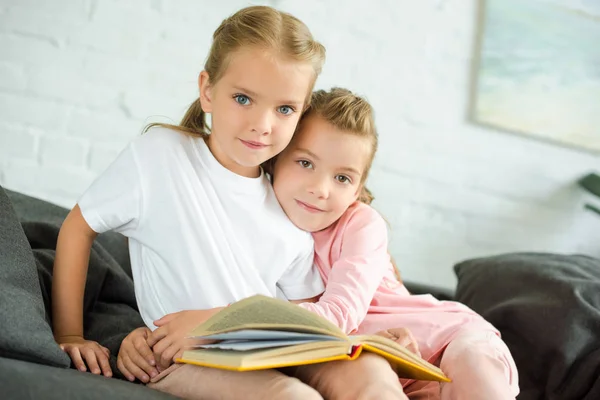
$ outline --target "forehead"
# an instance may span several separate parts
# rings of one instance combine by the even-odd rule
[[[299,101],[304,103],[311,88],[314,77],[314,72],[310,64],[283,58],[271,51],[253,48],[235,50],[228,58],[226,69],[217,85],[221,84],[251,91],[258,97],[278,101]]]
[[[293,150],[305,149],[319,157],[321,163],[329,165],[334,168],[354,168],[361,172],[365,169],[367,162],[372,150],[369,138],[358,136],[357,134],[339,129],[331,124],[321,117],[312,115],[303,121],[290,146]]]

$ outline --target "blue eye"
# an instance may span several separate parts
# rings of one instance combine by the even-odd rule
[[[304,160],[300,160],[296,162],[303,168],[307,168],[305,169],[312,168],[312,163],[310,161]]]
[[[292,114],[295,110],[292,107],[288,106],[282,106],[278,107],[278,112],[279,112],[284,115],[288,115]]]
[[[234,99],[238,104],[243,105],[248,105],[250,102],[250,100],[248,96],[241,94],[236,94],[235,96],[234,94]]]

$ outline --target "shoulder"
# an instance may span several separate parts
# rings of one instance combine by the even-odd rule
[[[342,216],[339,221],[341,225],[345,226],[347,231],[348,228],[359,229],[365,228],[382,230],[383,231],[387,231],[387,224],[383,217],[371,206],[358,201],[351,205],[348,209]]]
[[[185,152],[193,146],[195,138],[189,136],[182,132],[161,126],[151,128],[140,136],[135,138],[131,145],[133,149],[138,157],[147,158],[154,162],[159,158],[164,159],[174,157],[181,157],[182,151]]]
[[[374,248],[378,248],[382,246],[387,247],[388,235],[387,224],[381,215],[373,208],[363,203],[358,202],[349,207],[348,209],[331,232],[334,241],[342,244],[343,253],[353,253],[367,251]]]
[[[191,137],[182,132],[169,128],[160,126],[156,126],[149,129],[134,140],[134,145],[139,148],[159,148],[183,146],[190,142]]]
[[[342,256],[366,256],[376,251],[384,250],[387,251],[388,237],[387,224],[381,215],[373,208],[363,203],[357,202],[350,207],[339,221],[336,229],[334,241],[340,243]]]

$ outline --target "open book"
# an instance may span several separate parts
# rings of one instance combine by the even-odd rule
[[[377,335],[348,336],[335,325],[318,315],[289,302],[260,295],[256,295],[235,303],[216,314],[192,331],[190,337],[203,340],[192,349],[184,351],[178,362],[223,369],[242,371],[276,368],[340,360],[354,360],[364,351],[376,353],[386,358],[394,368],[399,377],[423,380],[450,381],[441,370],[393,341]]]

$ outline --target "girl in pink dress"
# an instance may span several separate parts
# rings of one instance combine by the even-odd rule
[[[291,221],[300,228],[313,233],[315,244],[315,260],[327,288],[317,302],[300,305],[327,318],[348,333],[375,333],[392,328],[405,327],[415,336],[422,358],[439,366],[452,379],[451,383],[403,381],[404,391],[412,399],[514,399],[519,392],[517,370],[509,350],[502,340],[497,329],[468,307],[457,302],[439,301],[430,295],[411,295],[397,278],[388,252],[387,226],[385,221],[369,204],[372,198],[364,186],[378,144],[372,109],[367,101],[342,88],[329,91],[317,91],[313,95],[310,107],[303,116],[291,144],[278,156],[273,168],[273,185],[278,200]],[[299,369],[299,378],[310,381],[319,377],[313,370],[305,374]]]

